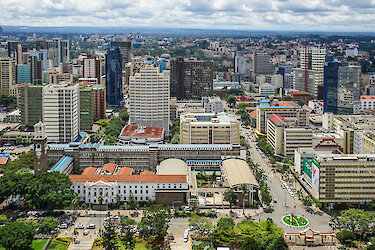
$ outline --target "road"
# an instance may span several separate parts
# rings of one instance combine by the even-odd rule
[[[241,128],[241,135],[245,136],[250,146],[249,150],[254,163],[258,163],[260,167],[266,172],[267,176],[267,183],[270,188],[270,192],[273,198],[277,199],[277,203],[274,203],[274,212],[270,213],[263,213],[258,216],[254,217],[260,220],[264,220],[270,218],[280,226],[283,227],[286,232],[297,232],[302,230],[298,229],[291,228],[286,226],[282,223],[281,218],[288,213],[293,212],[297,215],[301,215],[308,219],[310,225],[312,229],[317,230],[321,232],[328,232],[332,230],[329,224],[330,217],[326,215],[311,214],[306,211],[298,199],[297,195],[291,197],[287,191],[282,188],[280,180],[280,173],[273,173],[270,167],[267,162],[268,160],[263,158],[260,154],[256,149],[256,143],[251,141],[245,133],[250,130]]]

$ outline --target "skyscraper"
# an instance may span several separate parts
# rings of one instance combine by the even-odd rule
[[[21,114],[21,124],[31,127],[40,121],[42,121],[42,92],[43,86],[39,85],[40,86],[35,86],[27,84],[19,88],[19,107]]]
[[[252,71],[252,76],[254,80],[257,75],[264,75],[273,74],[274,72],[273,64],[271,61],[271,56],[265,53],[262,53],[256,52],[253,54]]]
[[[121,52],[122,58],[122,67],[124,70],[126,62],[127,63],[130,62],[131,58],[131,52],[132,44],[130,40],[126,41],[119,41],[111,42],[111,46],[113,42],[113,46],[118,46]]]
[[[15,85],[17,80],[16,77],[16,67],[15,62],[13,59],[7,58],[0,58],[0,95],[11,95],[10,89],[14,83]]]
[[[344,66],[336,62],[328,62],[324,68],[324,112],[332,112],[335,114],[359,114],[361,106],[360,105],[360,91],[361,69],[359,66]]]
[[[58,66],[62,63],[68,63],[70,59],[69,50],[69,41],[67,40],[63,40],[59,38],[55,38],[52,40],[48,40],[46,41],[47,45],[47,56],[48,60],[51,60],[54,67]]]
[[[177,97],[178,100],[189,99],[201,100],[202,97],[212,96],[213,92],[213,61],[204,61],[193,59],[185,59],[181,57],[177,57],[172,59],[171,64],[171,97]]]
[[[294,88],[298,90],[305,91],[309,92],[313,97],[318,97],[319,89],[323,86],[324,78],[324,67],[326,52],[326,48],[309,47],[305,47],[300,50],[300,68],[294,70]]]
[[[141,71],[133,76],[130,76],[129,85],[129,100],[130,110],[129,108],[130,123],[142,126],[157,127],[163,127],[166,132],[169,131],[169,117],[170,115],[169,108],[170,90],[169,92],[170,83],[169,76],[165,73],[159,73],[159,68],[152,65],[147,64],[139,70]]]
[[[43,120],[46,125],[46,130],[47,140],[50,142],[70,142],[74,141],[78,138],[79,134],[79,94],[78,85],[60,83],[57,85],[47,85],[43,87]]]
[[[108,49],[106,56],[106,99],[108,104],[111,105],[116,106],[120,105],[123,99],[122,76],[122,55],[119,46],[111,43]]]
[[[83,61],[83,78],[95,78],[97,79],[97,83],[100,83],[100,76],[101,78],[100,69],[100,60],[93,58],[84,58]]]

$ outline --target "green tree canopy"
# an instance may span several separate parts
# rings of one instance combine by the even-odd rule
[[[356,239],[356,238],[355,234],[352,232],[348,230],[343,230],[338,233],[337,232],[337,237],[340,242],[345,245],[347,245],[352,244],[350,243]]]
[[[56,219],[52,217],[45,217],[41,219],[39,223],[39,229],[38,231],[39,233],[48,234],[53,230],[59,225],[59,221]]]
[[[0,227],[0,245],[6,249],[13,250],[23,250],[31,248],[31,246],[35,233],[35,227],[31,224],[18,221],[13,222],[7,222],[4,227]]]

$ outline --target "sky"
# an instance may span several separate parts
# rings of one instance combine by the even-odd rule
[[[375,32],[375,0],[0,0],[0,26],[75,26],[112,27],[161,27],[248,30],[281,30],[290,31],[294,30],[309,31],[356,31]]]

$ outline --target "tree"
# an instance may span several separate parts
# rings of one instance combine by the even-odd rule
[[[225,194],[225,198],[230,204],[230,211],[232,211],[232,205],[237,201],[238,197],[237,193],[235,192],[233,188],[229,188],[226,192]]]
[[[180,135],[181,134],[177,133],[173,135],[171,142],[173,144],[179,144],[180,142]]]
[[[241,247],[242,250],[260,250],[260,248],[259,244],[255,241],[253,237],[248,237],[250,238],[247,238],[244,242]]]
[[[274,242],[272,245],[271,250],[288,250],[289,248],[283,236],[279,236]]]
[[[108,219],[104,225],[104,230],[102,236],[103,242],[102,244],[105,249],[109,249],[110,250],[114,249],[114,248],[117,243],[117,236],[116,229],[117,229],[116,225],[112,219]]]
[[[350,245],[352,241],[354,241],[356,238],[355,234],[352,232],[348,230],[343,230],[338,233],[337,232],[337,237],[340,242],[345,245]]]
[[[224,230],[228,230],[233,229],[235,225],[234,220],[234,219],[230,217],[231,218],[225,218],[223,217],[222,219],[221,217],[217,223],[217,229]]]
[[[163,246],[165,235],[166,237],[169,226],[169,222],[171,217],[170,213],[166,209],[155,206],[152,206],[151,210],[147,208],[141,221],[138,225],[139,230],[144,237],[152,237],[154,240],[154,245],[159,246]]]
[[[237,107],[241,109],[245,109],[246,107],[250,106],[249,103],[243,102],[240,103],[239,104],[238,102]]]
[[[13,250],[24,250],[30,248],[35,234],[35,227],[31,224],[18,221],[13,222],[7,222],[4,227],[0,227],[0,245],[6,249]]]
[[[269,206],[272,201],[272,197],[270,193],[269,192],[268,186],[265,184],[266,185],[262,186],[261,190],[262,202],[267,206]]]
[[[70,205],[75,196],[74,192],[71,188],[72,183],[67,175],[62,174],[58,172],[45,172],[32,177],[30,181],[26,187],[26,192],[24,196],[26,204],[36,208],[42,208],[50,210],[57,209],[61,209],[66,207]]]
[[[249,191],[246,185],[244,184],[242,184],[240,188],[242,192],[243,209],[243,214],[245,214],[245,197],[246,193],[250,192]]]
[[[39,227],[38,232],[44,234],[49,234],[53,230],[59,225],[59,221],[56,219],[52,217],[45,217],[41,219],[39,223]]]
[[[206,217],[195,215],[194,215],[189,218],[189,226],[191,226],[195,228],[197,230],[201,232],[205,232],[204,231],[208,232],[212,230],[213,228],[212,220]]]
[[[0,225],[4,225],[8,220],[6,216],[4,215],[0,215]]]
[[[349,209],[341,212],[341,216],[337,222],[338,224],[338,228],[342,229],[346,229],[351,230],[354,234],[354,232],[356,228],[367,229],[369,225],[370,221],[369,222],[370,217],[366,210],[365,211],[361,209]],[[366,232],[362,232],[360,233],[364,233]]]
[[[123,242],[126,249],[134,249],[135,247],[135,245],[134,230],[137,224],[134,220],[126,216],[124,216],[121,218],[120,225],[120,230],[122,234],[121,241]]]
[[[126,109],[122,109],[119,113],[119,116],[121,120],[122,120],[127,124],[129,119],[129,115]]]
[[[230,106],[234,106],[235,102],[236,104],[236,99],[235,96],[231,95],[230,95],[226,98],[226,100]]]
[[[139,204],[138,202],[135,198],[135,197],[132,193],[131,191],[128,199],[128,202],[129,208],[133,210],[137,208],[138,206],[139,208]]]
[[[118,207],[119,207],[121,200],[122,196],[118,193],[116,193],[115,197]]]

